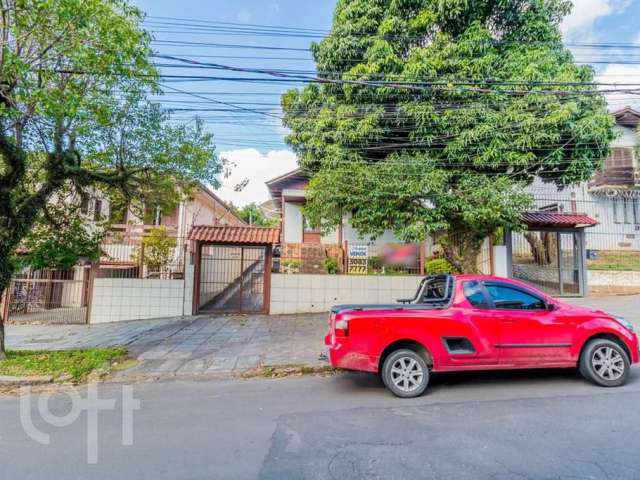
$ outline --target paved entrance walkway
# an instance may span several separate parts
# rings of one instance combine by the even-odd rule
[[[7,343],[9,348],[34,349],[62,349],[105,346],[126,346],[140,362],[136,367],[118,374],[123,380],[136,378],[169,376],[227,375],[245,371],[259,366],[298,365],[313,366],[325,364],[317,359],[324,347],[323,340],[327,327],[327,313],[292,315],[203,316],[127,322],[89,326],[83,325],[49,325],[45,326],[27,325],[7,325]],[[640,330],[640,296],[623,296],[591,297],[584,299],[565,299],[569,303],[597,308],[626,317]]]
[[[323,348],[323,338],[326,333],[327,314],[308,314],[303,315],[269,316],[263,315],[241,316],[202,316],[128,322],[90,326],[67,325],[63,326],[7,326],[7,348],[34,349],[62,349],[107,346],[125,346],[140,361],[136,367],[117,374],[117,378],[127,379],[143,377],[215,375],[227,375],[244,371],[263,365],[322,365],[318,358]]]

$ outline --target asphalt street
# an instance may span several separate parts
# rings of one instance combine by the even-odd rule
[[[640,371],[636,366],[628,386],[609,390],[590,385],[572,371],[551,371],[459,374],[434,377],[426,396],[406,401],[392,397],[374,376],[362,374],[274,379],[160,382],[134,385],[133,396],[141,401],[141,409],[133,413],[133,446],[122,446],[123,415],[120,400],[115,409],[98,412],[98,464],[87,464],[87,415],[81,413],[79,420],[66,427],[51,427],[39,415],[35,400],[31,405],[31,417],[36,428],[51,437],[49,446],[32,441],[21,425],[18,398],[0,398],[0,461],[2,479],[206,479],[631,479],[640,477]],[[70,396],[57,394],[49,400],[48,412],[61,418],[70,412]],[[98,389],[101,399],[120,399],[121,385],[105,384]]]

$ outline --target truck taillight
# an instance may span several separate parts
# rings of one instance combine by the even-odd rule
[[[348,324],[347,320],[337,320],[335,323],[335,328],[334,326],[336,336],[339,337],[344,337],[348,336]]]

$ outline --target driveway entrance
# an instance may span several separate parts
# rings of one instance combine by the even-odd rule
[[[261,312],[264,308],[265,264],[267,247],[208,245],[203,245],[201,255],[199,306],[198,311],[210,313],[219,312]]]
[[[195,244],[194,311],[200,313],[268,313],[272,256],[272,246],[279,241],[279,229],[256,227],[194,226],[189,237]]]

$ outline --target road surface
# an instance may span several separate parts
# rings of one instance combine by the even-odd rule
[[[141,401],[141,409],[134,413],[133,446],[122,446],[122,408],[98,412],[98,464],[87,464],[87,431],[86,414],[68,427],[50,427],[37,416],[36,402],[31,403],[34,426],[50,436],[50,445],[37,444],[21,427],[18,398],[0,398],[0,462],[3,479],[188,479],[457,479],[640,479],[640,370],[636,367],[628,385],[618,389],[603,389],[586,383],[572,371],[554,371],[451,375],[435,377],[425,397],[409,400],[396,399],[384,390],[374,375],[345,374],[329,377],[148,383],[134,386],[133,395]],[[62,417],[71,409],[68,395],[56,395],[49,400],[49,412]],[[100,399],[121,399],[121,386],[112,384],[99,387]]]

